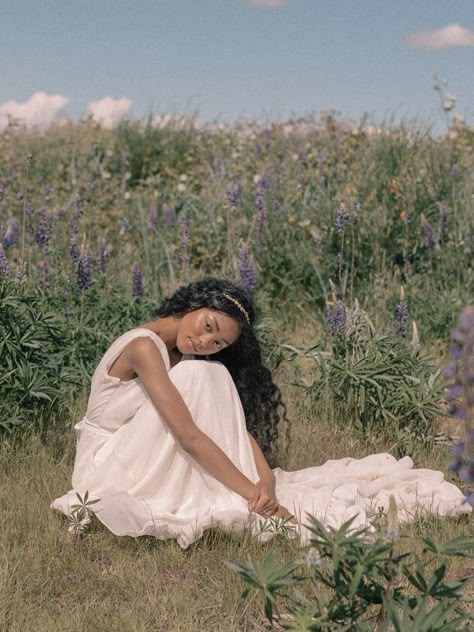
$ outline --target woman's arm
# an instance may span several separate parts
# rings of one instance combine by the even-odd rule
[[[274,493],[275,485],[275,477],[260,447],[257,442],[252,435],[248,433],[256,465],[260,480],[267,485],[272,488]]]
[[[253,495],[249,502],[249,508],[267,518],[273,516],[285,519],[290,519],[292,523],[297,523],[294,517],[288,509],[279,503],[276,497],[275,481],[275,477],[259,445],[252,435],[248,433],[256,465],[260,480],[256,483]]]
[[[222,450],[204,433],[196,425],[183,399],[169,377],[161,355],[155,344],[148,338],[141,337],[132,341],[127,345],[122,353],[123,360],[141,379],[152,401],[182,448],[187,452],[210,474],[230,489],[249,501],[254,493],[255,486],[232,462]]]

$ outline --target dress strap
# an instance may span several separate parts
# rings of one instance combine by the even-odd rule
[[[108,371],[125,348],[131,341],[137,338],[144,337],[150,338],[155,344],[162,355],[165,366],[168,371],[170,370],[170,358],[165,344],[159,336],[147,328],[138,327],[128,331],[115,340],[109,348],[103,357],[96,370],[103,372],[108,376]]]

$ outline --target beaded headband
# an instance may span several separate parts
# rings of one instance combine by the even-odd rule
[[[236,299],[225,293],[223,293],[223,296],[227,298],[230,301],[241,311],[245,318],[248,324],[250,325],[250,319],[248,313],[244,308],[240,302]]]

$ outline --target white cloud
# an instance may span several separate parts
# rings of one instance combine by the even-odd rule
[[[118,124],[120,120],[127,116],[132,108],[133,102],[129,99],[125,98],[115,99],[111,97],[105,97],[102,99],[89,103],[86,114],[91,116],[98,123],[107,128],[111,128]]]
[[[246,0],[246,5],[253,7],[274,7],[272,8],[284,6],[287,2],[287,0]]]
[[[408,35],[405,40],[408,46],[428,51],[464,47],[474,47],[474,32],[457,24],[452,24],[438,30],[423,32],[419,32]]]
[[[0,105],[0,130],[5,128],[8,124],[10,119],[17,120],[29,127],[33,126],[46,127],[52,124],[58,113],[69,103],[69,98],[58,94],[54,95],[49,95],[44,92],[41,91],[34,93],[26,102],[8,101]]]

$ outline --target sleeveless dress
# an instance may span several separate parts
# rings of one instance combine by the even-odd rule
[[[230,531],[249,529],[263,540],[270,537],[260,529],[263,518],[248,510],[246,501],[211,476],[183,450],[156,409],[139,378],[127,381],[109,375],[108,371],[128,343],[138,337],[150,337],[160,351],[171,380],[179,390],[195,422],[227,455],[236,466],[254,483],[259,479],[238,393],[227,368],[217,362],[187,359],[180,362],[171,369],[166,345],[156,334],[146,328],[136,328],[119,337],[106,352],[93,375],[86,415],[76,426],[77,446],[72,481],[73,490],[52,502],[51,507],[67,515],[71,513],[71,506],[78,503],[76,492],[100,500],[92,506],[96,517],[116,535],[149,535],[162,539],[175,538],[184,549],[201,536],[205,529],[217,527]],[[401,522],[411,521],[419,510],[424,510],[442,515],[454,515],[471,511],[459,489],[445,480],[442,472],[414,468],[409,456],[397,461],[391,454],[375,454],[361,459],[345,458],[327,461],[324,465],[291,472],[274,468],[277,500],[294,513],[298,521],[295,532],[305,544],[310,534],[305,527],[308,513],[335,529],[350,518],[354,518],[353,527],[365,526],[381,507],[387,511],[390,495],[394,494]]]

